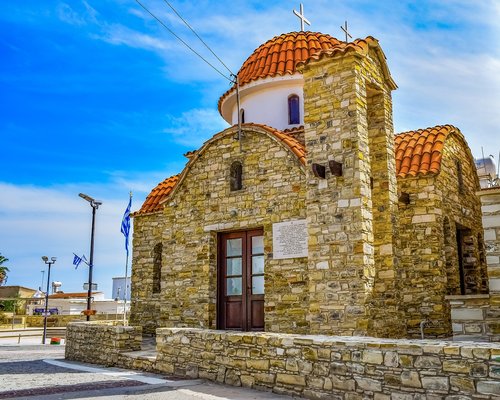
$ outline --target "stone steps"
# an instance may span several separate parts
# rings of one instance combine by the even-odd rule
[[[156,337],[143,337],[141,345],[141,350],[135,351],[124,352],[119,355],[124,365],[134,369],[138,369],[150,372],[158,373],[156,366],[157,355],[158,355],[156,348]]]

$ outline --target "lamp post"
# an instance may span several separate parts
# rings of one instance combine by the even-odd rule
[[[100,201],[98,201],[87,195],[80,192],[79,196],[85,200],[89,202],[89,203],[92,208],[92,214],[91,237],[90,253],[89,266],[88,291],[87,298],[87,311],[86,320],[89,321],[90,319],[91,302],[92,292],[92,275],[93,265],[94,243],[95,221],[95,216],[97,208],[103,203]]]
[[[51,257],[49,262],[49,258],[47,256],[43,256],[42,259],[48,266],[47,288],[45,296],[45,302],[44,323],[44,328],[43,333],[42,344],[46,344],[46,337],[47,323],[48,307],[49,289],[50,275],[51,265],[55,263],[56,261],[56,257]]]

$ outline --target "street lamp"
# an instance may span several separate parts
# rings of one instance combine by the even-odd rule
[[[100,201],[98,201],[87,195],[80,192],[79,196],[88,202],[92,208],[92,214],[91,237],[90,253],[89,268],[88,289],[87,302],[87,311],[86,320],[89,321],[90,319],[91,302],[92,292],[92,277],[93,263],[94,243],[95,221],[95,216],[97,208],[103,203]]]
[[[42,259],[48,266],[47,288],[45,296],[45,302],[44,323],[44,328],[43,333],[42,344],[46,344],[46,336],[47,324],[48,308],[49,289],[50,275],[51,265],[55,263],[57,258],[55,257],[51,257],[49,262],[49,258],[47,256],[43,256]]]

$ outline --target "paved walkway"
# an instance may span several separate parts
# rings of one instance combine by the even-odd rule
[[[152,400],[156,399],[177,400],[287,400],[292,398],[275,394],[225,386],[198,380],[172,380],[165,376],[121,369],[100,367],[88,364],[64,361],[64,345],[40,345],[41,338],[25,338],[19,345],[16,340],[0,339],[0,399],[54,400],[59,399],[137,399]]]

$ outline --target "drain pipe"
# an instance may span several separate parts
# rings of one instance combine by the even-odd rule
[[[420,328],[421,338],[423,341],[424,337],[424,327],[426,323],[427,325],[428,321],[426,320],[422,320],[420,323]]]

